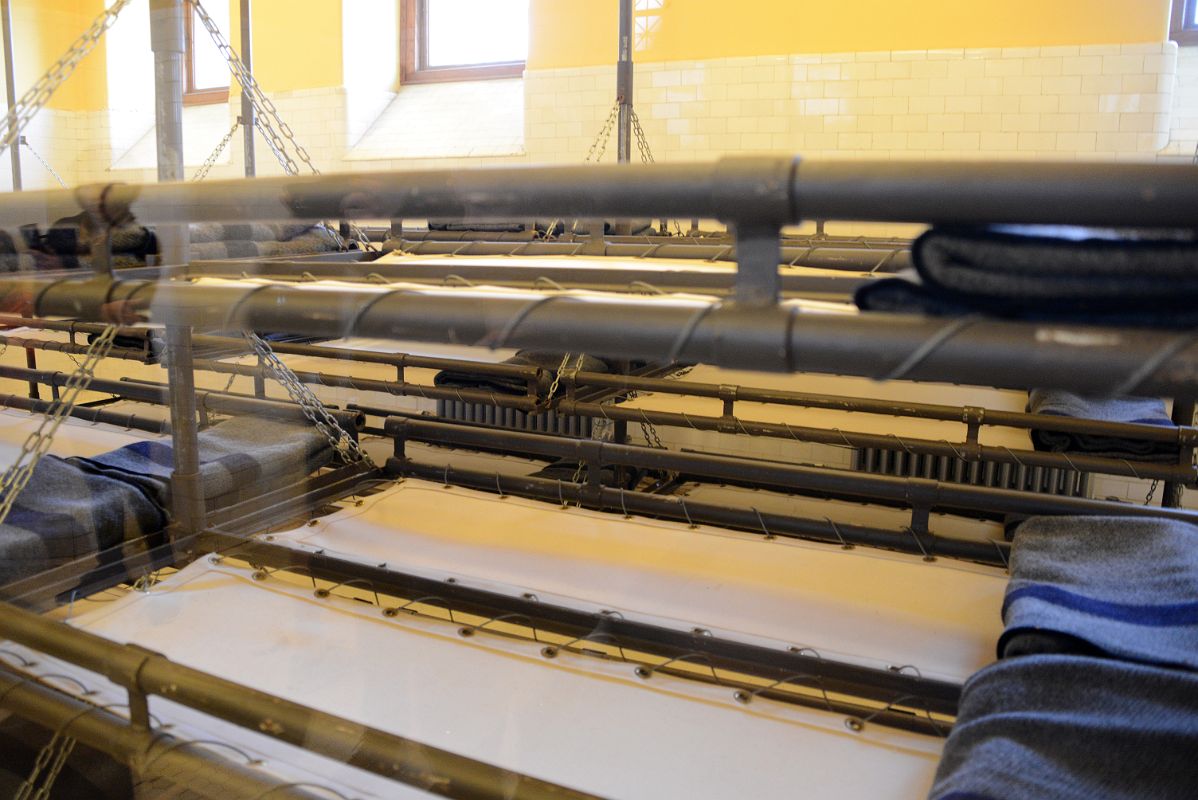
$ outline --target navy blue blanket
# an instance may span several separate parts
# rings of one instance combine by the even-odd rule
[[[1198,245],[1191,236],[1174,233],[1148,235],[1136,232],[1073,228],[992,226],[976,228],[933,228],[913,243],[912,256],[916,271],[866,284],[857,292],[856,301],[861,309],[952,316],[979,313],[1016,318],[1162,327],[1191,327],[1198,323]]]

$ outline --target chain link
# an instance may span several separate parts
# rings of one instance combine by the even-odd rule
[[[547,396],[547,401],[551,400],[556,395],[561,379],[570,359],[571,353],[565,353],[552,381]],[[577,371],[581,368],[584,358],[584,354],[579,354],[573,369]]]
[[[283,363],[263,339],[251,331],[245,331],[244,336],[264,365],[277,382],[281,384],[293,401],[300,406],[305,416],[326,438],[347,463],[363,463],[373,469],[377,466],[356,440],[346,432],[310,388],[299,379],[292,370]]]
[[[72,75],[79,64],[96,46],[101,38],[112,26],[120,13],[133,0],[117,0],[113,5],[97,17],[89,28],[75,40],[67,51],[17,102],[7,113],[3,136],[0,140],[0,153],[15,145],[25,128],[32,119],[45,105],[61,85]]]
[[[24,146],[42,165],[55,179],[62,188],[68,188],[66,183],[56,170],[35,150],[26,137],[22,135],[18,141],[19,145]]]
[[[218,26],[199,0],[187,0],[194,9],[198,17],[227,63],[232,74],[249,99],[256,112],[255,125],[265,138],[288,175],[298,175],[300,170],[295,160],[287,153],[287,142],[291,145],[296,157],[314,174],[320,174],[306,149],[296,141],[293,130],[280,117],[274,104],[265,94],[242,60],[226,39]]]
[[[1160,482],[1158,478],[1151,482],[1145,501],[1143,505],[1148,506],[1152,504]]]
[[[194,182],[202,182],[217,162],[220,157],[244,121],[239,115],[233,125],[204,163],[197,171],[191,180]]]
[[[79,368],[69,376],[64,386],[64,390],[43,416],[40,425],[26,439],[16,460],[0,477],[0,525],[7,518],[17,497],[28,483],[37,464],[48,450],[59,427],[91,383],[96,366],[111,351],[117,332],[117,326],[109,325],[90,345]]]
[[[637,142],[639,153],[643,164],[649,164],[656,163],[646,136],[640,123],[639,117],[634,110],[630,108],[630,120],[632,129]]]
[[[610,140],[612,131],[618,120],[620,105],[618,100],[613,106],[606,120],[589,149],[583,163],[601,162],[605,154],[607,145]]]

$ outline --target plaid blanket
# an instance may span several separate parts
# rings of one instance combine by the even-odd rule
[[[205,498],[220,501],[248,489],[269,489],[301,480],[315,470],[331,462],[333,453],[326,439],[312,426],[254,417],[236,417],[199,433],[201,482]],[[71,459],[90,471],[117,479],[138,488],[160,507],[169,508],[170,477],[173,470],[173,448],[168,441],[146,440],[91,458]]]
[[[22,579],[129,540],[163,529],[168,521],[164,509],[135,487],[118,478],[92,472],[77,464],[48,454],[38,462],[27,488],[18,497],[5,523],[0,526],[0,585]]]
[[[18,496],[7,520],[0,527],[0,585],[11,583],[130,540],[162,531],[169,521],[170,477],[173,467],[173,450],[169,441],[148,440],[92,458],[61,458],[46,455],[37,465],[26,489]],[[333,453],[323,436],[310,426],[244,416],[226,421],[200,433],[201,484],[207,501],[221,505],[305,479],[313,471],[332,461]]]

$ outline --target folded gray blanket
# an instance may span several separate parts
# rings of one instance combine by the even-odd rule
[[[1134,397],[1092,398],[1058,390],[1033,389],[1029,394],[1027,410],[1032,413],[1101,421],[1131,423],[1173,427],[1174,423],[1166,412],[1164,403],[1161,399]],[[1056,452],[1076,452],[1091,455],[1163,462],[1176,462],[1179,456],[1179,446],[1163,442],[1153,442],[1119,437],[1099,436],[1033,429],[1031,435],[1035,449]]]
[[[163,529],[167,522],[164,506],[120,478],[94,472],[77,463],[47,454],[36,466],[26,489],[17,498],[7,519],[0,527],[0,585],[11,583],[107,548]]]
[[[193,244],[235,241],[244,242],[281,242],[290,241],[306,234],[313,230],[315,226],[308,224],[285,224],[251,223],[228,224],[218,223],[200,223],[190,225],[190,240]]]
[[[259,486],[275,487],[298,481],[332,461],[333,452],[326,438],[312,426],[254,417],[236,417],[199,433],[201,482],[205,498],[211,499]],[[173,449],[168,441],[146,440],[94,457],[71,460],[94,472],[121,480],[139,488],[158,505],[169,508],[170,477],[173,470]]]
[[[173,451],[170,441],[142,441],[96,457],[63,459],[48,455],[38,462],[27,488],[19,495],[7,520],[0,527],[0,586],[128,541],[163,530],[168,522]],[[332,451],[324,437],[311,426],[247,417],[229,419],[199,434],[202,488],[207,499],[266,490],[300,481],[332,460]]]
[[[1007,659],[982,670],[965,683],[956,722],[945,746],[930,797],[934,800],[1139,800],[1190,800],[1198,787],[1198,727],[1195,723],[1195,700],[1198,696],[1198,674],[1085,656],[1043,655]]]
[[[1190,234],[1167,232],[1162,234],[1061,227],[994,226],[979,228],[933,228],[918,239],[911,250],[918,275],[882,280],[861,287],[855,300],[862,309],[946,315],[981,313],[1031,319],[1055,319],[1164,327],[1184,327],[1198,323],[1198,245]]]
[[[1174,520],[1119,517],[1034,517],[1021,524],[1015,532],[1010,565],[1011,577],[1002,608],[1006,628],[999,642],[999,652],[1005,656],[1052,650],[1058,640],[1062,651],[1077,652],[1079,642],[1096,652],[1145,663],[1198,669],[1198,526]]]

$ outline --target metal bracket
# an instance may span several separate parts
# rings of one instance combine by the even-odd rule
[[[781,259],[780,231],[777,225],[766,223],[740,223],[735,226],[736,252],[738,267],[734,289],[734,297],[738,303],[749,306],[771,306],[777,304],[781,289],[781,277],[778,270]]]

